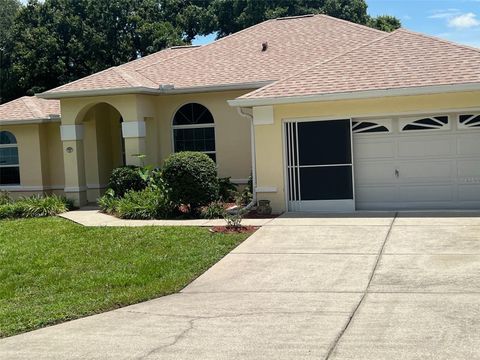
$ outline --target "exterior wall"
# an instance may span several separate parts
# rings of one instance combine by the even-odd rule
[[[20,169],[20,186],[6,186],[0,187],[1,190],[9,191],[14,197],[25,196],[41,193],[49,193],[63,188],[63,160],[61,157],[61,147],[59,123],[43,123],[39,124],[13,125],[1,125],[0,130],[10,131],[15,135],[18,145]]]
[[[251,173],[250,121],[238,113],[236,109],[229,106],[227,100],[233,99],[247,92],[245,91],[233,91],[229,92],[217,92],[198,94],[172,95],[156,98],[156,111],[157,117],[155,125],[147,123],[147,159],[159,165],[173,152],[172,120],[177,110],[182,106],[188,103],[194,102],[202,104],[212,113],[215,123],[215,135],[218,171],[220,177],[230,177],[234,180],[247,180]]]
[[[257,187],[275,189],[275,192],[267,193],[258,192],[258,200],[269,199],[275,212],[284,212],[286,208],[284,172],[282,124],[283,119],[304,118],[316,118],[331,119],[389,115],[415,113],[426,113],[459,109],[480,109],[480,92],[463,92],[416,96],[390,97],[362,100],[335,101],[278,105],[274,106],[274,124],[255,126]]]

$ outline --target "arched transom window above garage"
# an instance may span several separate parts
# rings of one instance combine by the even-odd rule
[[[399,123],[401,132],[414,131],[431,131],[446,130],[450,130],[450,117],[447,115],[441,115],[437,116],[423,116],[407,118],[400,118]]]
[[[464,129],[475,128],[480,129],[480,114],[460,114],[458,118],[458,128],[460,129]]]
[[[0,131],[0,185],[20,185],[19,159],[18,150],[18,146],[16,138],[12,132],[6,131]]]
[[[392,124],[392,119],[374,119],[362,120],[352,119],[352,130],[353,134],[381,133],[386,133],[391,132]]]
[[[187,151],[196,151],[206,153],[215,161],[216,159],[215,128],[214,119],[210,111],[203,105],[196,103],[189,103],[181,107],[174,116],[173,123],[173,140],[174,152]]]

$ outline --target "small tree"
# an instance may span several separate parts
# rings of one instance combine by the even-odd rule
[[[217,176],[216,165],[212,159],[205,154],[197,152],[180,152],[171,155],[165,162],[162,173],[165,184],[168,187],[171,200],[180,205],[187,205],[191,211],[195,211],[200,207],[208,204],[218,198],[219,186]]]

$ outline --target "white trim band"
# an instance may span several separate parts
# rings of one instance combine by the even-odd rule
[[[61,141],[76,141],[83,140],[84,133],[84,129],[83,125],[62,125],[60,126],[61,136]]]
[[[123,138],[141,138],[146,136],[146,128],[145,121],[141,120],[142,121],[126,121],[122,122],[122,134]]]
[[[273,106],[260,106],[256,107],[253,107],[253,121],[254,125],[269,125],[274,123],[274,113]]]
[[[278,192],[277,187],[273,186],[264,186],[260,187],[256,187],[256,192],[259,193],[276,193]]]
[[[64,190],[65,193],[73,193],[84,192],[88,190],[89,189],[85,186],[80,186],[82,187],[65,187]]]

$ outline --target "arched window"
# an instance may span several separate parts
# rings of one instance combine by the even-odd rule
[[[16,185],[20,184],[19,160],[18,151],[18,147],[17,142],[15,136],[11,132],[5,131],[0,131],[0,185]]]
[[[212,114],[206,107],[197,103],[190,103],[181,107],[176,113],[173,120],[173,132],[174,152],[187,151],[198,151],[208,154],[216,162],[215,134],[214,121]]]

